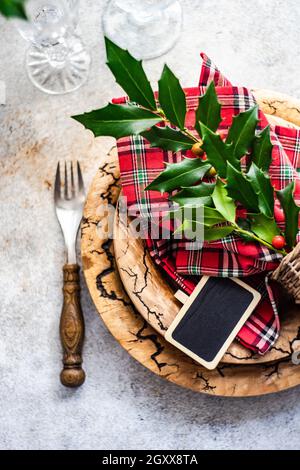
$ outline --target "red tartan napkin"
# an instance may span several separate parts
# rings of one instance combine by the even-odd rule
[[[199,276],[206,275],[224,277],[247,277],[246,282],[262,293],[262,301],[237,335],[237,339],[246,347],[261,354],[266,353],[278,338],[280,326],[276,304],[275,286],[269,285],[267,274],[277,266],[281,257],[260,244],[246,242],[239,237],[231,235],[219,241],[205,243],[202,249],[191,250],[185,240],[153,240],[149,237],[146,241],[149,251],[155,261],[181,289],[190,294],[199,280]],[[178,162],[185,156],[192,157],[191,152],[167,152],[150,146],[146,140],[137,135],[117,141],[123,191],[129,207],[135,205],[146,215],[162,207],[166,202],[166,196],[153,191],[144,191],[145,187],[165,168],[165,162]],[[194,124],[195,114],[199,98],[212,80],[215,84],[219,100],[222,105],[222,123],[220,129],[226,132],[232,122],[232,116],[247,110],[255,104],[255,99],[251,92],[245,88],[232,86],[205,54],[201,54],[203,60],[200,77],[199,87],[186,89],[188,111],[186,125],[190,127]],[[300,164],[300,131],[280,126],[272,126],[272,139],[274,146],[272,163],[270,169],[270,177],[276,189],[283,189],[291,180],[296,180],[295,198],[300,204],[300,179],[298,175]],[[284,216],[278,204],[275,208],[275,216],[279,225],[284,226]],[[259,128],[263,128],[269,123],[261,111]],[[113,100],[118,103],[124,102],[126,98]]]

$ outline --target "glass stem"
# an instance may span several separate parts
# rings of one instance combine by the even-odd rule
[[[44,51],[48,58],[49,62],[53,67],[60,68],[64,67],[66,63],[67,58],[69,54],[69,49],[67,41],[63,38],[62,40],[51,46],[43,47]]]

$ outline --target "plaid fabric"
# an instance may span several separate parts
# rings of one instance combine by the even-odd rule
[[[246,281],[262,294],[262,301],[238,334],[237,339],[246,347],[261,354],[266,353],[278,338],[280,326],[276,304],[276,287],[268,282],[268,273],[276,268],[281,257],[260,244],[246,242],[236,236],[229,236],[219,241],[207,243],[200,249],[184,240],[166,239],[158,239],[147,238],[146,242],[150,253],[154,260],[169,276],[172,281],[188,294],[191,294],[201,275],[225,277],[247,277]],[[167,196],[154,191],[144,191],[145,187],[165,168],[165,163],[179,162],[184,156],[193,157],[190,151],[173,153],[150,147],[147,141],[137,135],[117,141],[123,191],[129,207],[134,207],[141,214],[148,217],[168,206]],[[198,101],[211,81],[215,82],[219,100],[222,105],[222,122],[220,128],[226,135],[233,116],[248,109],[255,104],[255,98],[247,88],[232,86],[205,54],[201,54],[203,61],[200,77],[199,87],[186,89],[188,111],[185,125],[190,129],[194,122]],[[300,204],[300,178],[298,174],[300,170],[300,131],[279,126],[273,126],[271,130],[272,141],[274,145],[270,176],[275,189],[283,189],[291,180],[296,180],[295,198]],[[284,227],[284,218],[280,205],[276,204],[275,217],[279,225]],[[260,129],[264,128],[269,122],[260,110]],[[124,102],[126,98],[113,100],[118,103]]]

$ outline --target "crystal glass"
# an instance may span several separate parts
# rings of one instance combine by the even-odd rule
[[[108,5],[103,18],[103,28],[106,36],[121,47],[129,50],[136,58],[145,59],[149,59],[157,57],[163,54],[173,47],[181,32],[182,18],[182,10],[179,0],[111,0]]]
[[[78,20],[79,0],[27,0],[25,4],[28,20],[14,20],[15,24],[21,35],[32,44],[26,55],[26,68],[30,79],[34,85],[43,91],[52,94],[61,94],[70,92],[79,88],[87,79],[90,67],[90,56],[75,30]]]

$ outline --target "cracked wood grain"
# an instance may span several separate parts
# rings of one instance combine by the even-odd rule
[[[207,392],[213,394],[217,387],[215,385],[211,385],[210,382],[209,378],[208,378],[201,372],[197,372],[195,379],[197,381],[201,381],[199,382],[203,385],[200,385],[202,393],[203,392]]]
[[[159,340],[159,339],[158,335],[151,333],[147,333],[148,325],[149,324],[145,321],[144,321],[142,326],[141,327],[137,332],[133,333],[132,333],[135,337],[137,339],[132,340],[132,342],[143,341],[147,341],[147,340],[151,341],[155,348],[155,350],[150,356],[160,371],[169,364],[165,363],[167,362],[159,362],[159,357],[163,351],[164,347]]]
[[[164,315],[160,308],[164,307],[163,305],[159,308],[154,308],[149,306],[144,298],[144,292],[152,281],[152,278],[148,260],[147,261],[148,255],[147,249],[143,245],[143,252],[141,264],[143,268],[143,272],[141,278],[139,277],[139,273],[134,271],[134,263],[126,268],[120,265],[121,276],[122,280],[128,276],[133,282],[130,291],[132,295],[137,298],[139,303],[141,304],[141,308],[146,312],[146,320],[152,324],[151,317],[154,317],[159,329],[159,332],[165,332],[169,326],[163,323]],[[128,249],[124,252],[126,256],[128,252]],[[142,281],[141,283],[139,282],[140,278]],[[148,279],[151,275],[151,280]]]
[[[268,90],[253,90],[254,95],[259,105],[263,112],[269,115],[279,117],[282,121],[282,119],[291,123],[295,126],[300,126],[300,100],[298,99],[292,98],[284,94]],[[287,125],[284,122],[283,125]],[[281,125],[282,123],[278,123]]]

